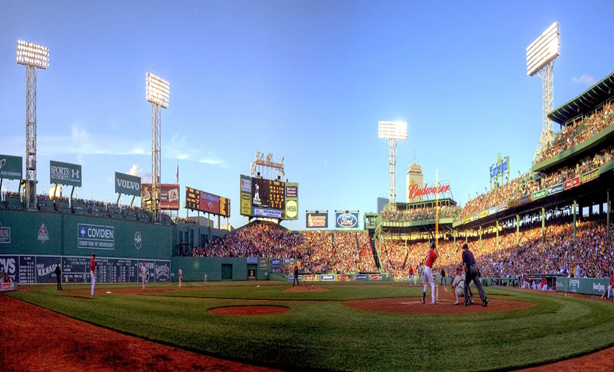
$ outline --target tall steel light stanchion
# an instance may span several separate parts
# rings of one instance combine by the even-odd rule
[[[150,73],[146,73],[146,100],[152,104],[152,190],[151,201],[152,221],[161,223],[160,196],[161,170],[161,108],[167,109],[169,105],[169,83],[166,81]]]
[[[25,207],[28,209],[36,209],[37,168],[36,121],[36,69],[46,69],[49,64],[49,51],[47,47],[19,40],[17,42],[16,59],[16,63],[26,66],[26,158]]]
[[[378,138],[383,139],[388,139],[389,145],[389,208],[396,210],[396,152],[397,140],[407,140],[407,123],[399,121],[380,121],[378,124]]]
[[[547,149],[554,139],[554,135],[551,122],[547,115],[553,110],[553,67],[555,59],[560,55],[560,27],[558,22],[555,22],[532,43],[527,48],[527,76],[534,76],[536,73],[542,80],[542,131],[534,157],[533,162],[535,164],[539,161],[541,153]]]

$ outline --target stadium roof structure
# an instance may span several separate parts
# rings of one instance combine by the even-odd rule
[[[557,108],[548,115],[549,119],[559,124],[564,125],[570,120],[579,115],[591,112],[600,104],[607,100],[609,98],[614,97],[614,72],[613,72],[597,83],[575,98]]]

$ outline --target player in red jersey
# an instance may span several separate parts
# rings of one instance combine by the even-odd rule
[[[96,280],[95,271],[96,273],[96,267],[95,254],[92,254],[92,257],[90,263],[91,284],[91,298],[94,298],[94,292]]]
[[[436,304],[435,295],[435,283],[433,279],[432,272],[432,267],[434,263],[438,256],[435,250],[435,245],[434,241],[430,241],[430,248],[428,253],[425,259],[424,273],[425,279],[423,292],[422,299],[422,303],[425,303],[425,297],[429,282],[431,286],[431,295],[432,299],[431,304]]]

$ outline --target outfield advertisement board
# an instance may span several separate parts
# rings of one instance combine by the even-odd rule
[[[548,194],[547,188],[542,190],[538,191],[531,194],[531,200],[533,201],[546,197]]]
[[[163,210],[179,210],[180,206],[180,184],[158,184],[160,203],[160,208]],[[152,190],[152,184],[144,183],[141,186],[141,208],[148,208],[151,206]]]
[[[141,196],[141,177],[131,175],[117,172],[115,172],[115,193],[117,193],[139,197]]]
[[[81,187],[82,185],[82,169],[81,165],[75,164],[66,163],[55,161],[50,161],[50,184],[59,184],[63,185]]]
[[[113,226],[93,225],[78,223],[78,238],[77,240],[79,248],[90,249],[95,249],[114,250],[115,246],[115,232]]]
[[[562,192],[564,189],[564,184],[562,183],[553,186],[548,188],[547,191],[548,196],[556,194]]]
[[[11,242],[11,228],[9,227],[2,227],[0,224],[0,244],[10,244]]]
[[[285,219],[290,220],[298,220],[298,212],[299,208],[298,199],[298,183],[286,183],[285,198]]]
[[[358,221],[359,213],[356,211],[335,211],[335,227],[339,229],[358,229]]]
[[[12,280],[23,284],[56,283],[55,269],[58,262],[62,270],[62,283],[91,283],[90,266],[91,257],[75,256],[20,255],[0,255],[0,267],[8,273]],[[171,282],[170,260],[156,260],[137,258],[124,258],[96,257],[97,266],[96,281],[102,283],[119,283],[140,282],[140,269],[143,261],[148,271],[145,278],[147,282]]]
[[[306,211],[306,228],[311,229],[328,229],[328,211]]]
[[[217,215],[224,217],[230,217],[230,199],[189,187],[186,187],[186,209],[194,210]]]
[[[567,190],[577,186],[580,184],[580,177],[578,176],[564,182],[564,190]]]
[[[599,176],[599,169],[595,169],[595,170],[585,173],[582,176],[582,183],[586,183],[594,180],[598,178]]]
[[[0,179],[17,179],[21,180],[23,176],[22,174],[23,162],[23,158],[19,156],[13,156],[0,154]]]
[[[253,215],[255,216],[266,217],[277,218],[281,218],[282,216],[282,212],[278,210],[256,208],[255,208],[253,210]]]

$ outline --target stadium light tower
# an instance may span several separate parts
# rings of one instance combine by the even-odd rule
[[[25,187],[26,197],[26,209],[32,209],[36,208],[37,173],[36,174],[37,162],[36,154],[37,148],[36,142],[37,138],[36,133],[36,69],[46,69],[49,64],[49,55],[48,48],[44,46],[18,40],[16,52],[16,63],[26,66],[26,183]]]
[[[166,81],[150,73],[146,73],[146,100],[152,104],[152,191],[151,200],[152,220],[155,222],[161,222],[160,201],[161,165],[161,108],[168,108],[169,104],[169,83]]]
[[[378,138],[383,139],[388,139],[389,145],[389,205],[393,210],[396,209],[396,152],[397,140],[407,140],[407,123],[399,121],[378,121]]]
[[[532,162],[535,163],[540,155],[554,139],[552,124],[547,115],[553,110],[553,67],[555,59],[560,55],[560,30],[559,23],[555,22],[532,43],[526,49],[527,53],[526,57],[527,63],[527,74],[530,76],[538,75],[542,80],[542,131],[535,154]]]

